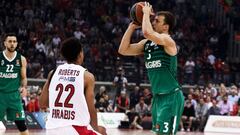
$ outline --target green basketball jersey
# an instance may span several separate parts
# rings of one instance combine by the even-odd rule
[[[0,92],[10,92],[17,91],[19,89],[21,82],[21,54],[20,54],[16,52],[16,56],[12,60],[8,60],[4,53],[2,51],[0,54]]]
[[[152,89],[153,94],[165,94],[173,92],[179,89],[181,87],[180,86],[177,80],[177,57],[168,55],[164,50],[163,46],[155,44],[154,42],[148,40],[145,44],[144,47],[144,54],[145,66],[147,70],[148,74],[148,78],[149,78]]]

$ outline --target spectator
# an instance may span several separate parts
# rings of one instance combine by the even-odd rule
[[[218,93],[216,88],[214,87],[212,83],[208,83],[207,89],[208,88],[210,90],[211,94],[211,98],[216,98]]]
[[[192,59],[192,57],[190,57],[186,62],[184,67],[185,71],[185,75],[186,79],[185,77],[185,83],[189,84],[193,84],[193,79],[194,79],[193,75],[194,71],[195,63]]]
[[[232,111],[230,113],[231,116],[239,116],[239,109],[238,102],[234,102],[232,105]]]
[[[153,95],[152,94],[148,88],[145,88],[143,92],[143,94],[145,105],[146,103],[149,109],[150,110],[151,110],[151,106],[152,100]]]
[[[112,100],[110,100],[108,95],[104,95],[103,98],[104,96],[105,107],[106,105],[106,111],[109,112],[113,112],[113,107]]]
[[[124,72],[122,67],[119,67],[117,70],[117,74],[114,78],[113,83],[114,88],[115,86],[116,93],[116,97],[118,97],[120,95],[121,91],[125,91],[128,84],[128,80],[127,79],[124,75]]]
[[[100,86],[99,91],[95,96],[95,99],[97,103],[100,99],[101,98],[105,97],[103,96],[106,95],[106,87],[104,86]]]
[[[211,108],[212,106],[213,105],[211,100],[212,100],[210,96],[207,96],[206,101],[207,102],[205,102],[209,110]]]
[[[221,82],[219,90],[219,94],[216,99],[217,99],[217,102],[221,101],[222,99],[223,101],[223,98],[226,94],[227,96],[227,90],[226,86],[222,83]]]
[[[116,112],[124,112],[124,114],[129,107],[129,99],[128,99],[125,91],[121,91],[121,95],[118,97],[116,102],[117,104],[117,108]]]
[[[217,100],[213,99],[212,102],[213,106],[212,104],[212,108],[211,106],[208,111],[208,116],[213,115],[221,115],[220,112],[221,111],[219,107],[217,105]]]
[[[42,51],[45,55],[46,53],[46,48],[42,41],[42,40],[39,39],[35,45],[36,50],[41,53]]]
[[[196,111],[195,117],[196,115],[196,121],[199,125],[199,130],[202,131],[203,131],[206,123],[207,117],[208,107],[203,98],[200,98],[199,100],[199,104],[197,105],[196,109],[195,113]]]
[[[148,107],[146,103],[145,105],[144,98],[145,97],[140,97],[139,103],[137,105],[136,103],[135,110],[138,114],[139,114],[141,118],[148,113]]]
[[[214,78],[216,82],[217,83],[222,82],[223,78],[223,63],[225,62],[221,62],[223,61],[219,58],[218,58],[215,63],[214,66],[214,70],[215,74],[214,72]]]
[[[27,105],[27,111],[30,112],[38,112],[39,111],[39,107],[38,102],[36,99],[36,94],[32,94],[30,97],[30,100],[28,104]]]
[[[79,26],[78,28],[77,26],[76,31],[74,31],[73,35],[74,33],[74,35],[77,39],[81,39],[86,37],[84,33],[81,31],[80,30]]]
[[[52,42],[53,48],[59,48],[61,41],[61,37],[60,39],[59,35],[55,34],[52,39]]]
[[[185,104],[184,109],[182,116],[181,123],[180,121],[181,131],[182,131],[186,130],[184,129],[184,125],[187,123],[188,124],[187,129],[188,132],[191,130],[193,121],[195,120],[195,110],[194,106],[191,102],[190,100],[187,100]]]
[[[232,110],[232,106],[228,101],[228,97],[229,96],[225,95],[223,96],[223,100],[219,102],[220,112],[221,115],[230,115],[230,113]]]
[[[143,129],[143,127],[141,125],[141,118],[137,112],[135,112],[134,108],[131,108],[129,112],[126,113],[128,117],[130,125],[129,128],[132,129]]]
[[[107,110],[107,106],[103,97],[100,97],[99,101],[96,102],[95,107],[98,113],[99,112],[106,112]]]
[[[194,107],[195,110],[197,106],[197,103],[195,99],[193,99],[193,95],[192,94],[188,94],[188,99],[187,100],[191,102],[191,103]]]
[[[233,87],[232,85],[229,93],[228,96],[228,102],[233,105],[237,102],[238,102],[239,96],[238,95],[237,88],[234,84]]]
[[[135,86],[134,89],[134,91],[130,93],[130,108],[135,107],[138,102],[139,102],[140,96],[140,90],[139,92],[140,88],[139,86]]]

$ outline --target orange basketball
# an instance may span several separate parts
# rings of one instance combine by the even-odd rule
[[[139,2],[135,3],[131,8],[130,11],[130,17],[133,22],[138,25],[141,25],[142,23],[143,16],[142,7],[146,4],[143,2]]]

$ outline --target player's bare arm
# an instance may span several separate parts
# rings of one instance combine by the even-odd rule
[[[144,45],[147,40],[145,39],[140,41],[140,42],[132,44],[130,43],[131,39],[131,37],[133,33],[139,26],[133,23],[130,23],[121,41],[118,52],[123,55],[131,56],[135,56],[138,55],[143,54]]]
[[[46,110],[47,107],[48,109],[49,105],[49,85],[51,80],[50,79],[53,73],[53,71],[49,72],[47,80],[44,85],[42,91],[42,92],[39,98],[39,105],[41,109]]]
[[[97,118],[97,112],[94,105],[94,91],[95,83],[95,79],[92,73],[91,73],[87,71],[85,71],[84,76],[85,96],[89,111],[91,120],[90,119],[90,124],[93,128],[94,130],[98,131]]]
[[[161,33],[161,34],[155,31],[154,30],[150,21],[150,16],[152,11],[152,7],[147,1],[145,5],[143,8],[143,13],[142,30],[145,38],[146,38],[150,40],[159,45],[163,45],[164,46],[164,50],[170,55],[173,56],[177,54],[177,51],[176,44],[173,39],[172,39],[168,33]],[[155,19],[158,19],[158,17],[155,17]],[[154,20],[157,21],[159,20]]]
[[[89,111],[91,120],[90,119],[90,124],[95,131],[97,131],[103,135],[107,135],[106,133],[106,129],[104,127],[100,126],[98,126],[97,117],[97,112],[95,108],[94,101],[94,91],[95,83],[95,79],[93,74],[87,71],[85,71],[84,76],[85,96]]]
[[[24,56],[21,56],[21,61],[22,65],[21,70],[21,89],[20,90],[21,94],[23,97],[27,96],[27,77],[26,72],[27,64],[26,60]]]

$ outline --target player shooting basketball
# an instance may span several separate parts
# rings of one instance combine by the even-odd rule
[[[153,95],[152,110],[152,120],[153,126],[152,130],[158,134],[176,134],[182,113],[184,104],[184,98],[179,84],[176,77],[177,73],[177,49],[175,41],[171,38],[170,34],[172,31],[175,23],[175,19],[172,13],[165,11],[161,11],[156,13],[154,19],[152,23],[150,21],[150,15],[152,11],[152,6],[146,1],[142,9],[143,15],[142,25],[142,29],[145,39],[144,39],[137,43],[130,43],[132,34],[139,26],[132,22],[129,25],[123,37],[118,51],[121,55],[132,56],[144,54],[145,65],[148,72],[148,76],[150,81]]]

